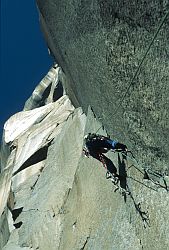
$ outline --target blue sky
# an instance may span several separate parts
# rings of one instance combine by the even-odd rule
[[[31,94],[34,88],[47,72],[52,64],[52,60],[48,53],[46,44],[40,29],[38,13],[36,6],[35,0],[29,0],[25,1],[17,0],[0,0],[1,2],[1,52],[0,57],[1,59],[0,66],[0,135],[1,133],[4,122],[13,114],[22,110],[24,103]]]

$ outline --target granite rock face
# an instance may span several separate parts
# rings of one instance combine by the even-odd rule
[[[50,70],[46,76],[41,81],[37,86],[33,92],[31,96],[26,102],[24,107],[24,111],[33,109],[37,107],[43,106],[54,101],[57,101],[64,93],[63,84],[63,78],[64,76],[62,71],[60,67],[56,64],[55,64]]]
[[[67,82],[66,91],[74,104],[82,107],[86,113],[89,104],[91,105],[96,115],[100,119],[110,135],[128,145],[141,161],[145,162],[158,170],[160,165],[161,171],[168,171],[169,153],[168,149],[169,145],[169,100],[168,96],[169,90],[169,64],[168,57],[169,45],[168,41],[169,27],[169,16],[167,17],[151,47],[140,69],[138,74],[122,102],[122,98],[126,92],[152,39],[169,8],[168,1],[151,0],[147,1],[100,0],[86,1],[72,0],[68,1],[64,0],[37,0],[37,2],[40,13],[41,26],[50,50],[58,63],[62,68],[67,78]]]
[[[118,103],[137,67],[146,47],[150,40],[168,6],[166,1],[141,1],[139,7],[134,0],[131,4],[124,1],[68,1],[50,0],[42,1],[38,0],[42,27],[51,53],[62,68],[55,64],[38,85],[26,103],[23,111],[14,115],[5,123],[1,151],[0,196],[0,250],[29,250],[33,249],[48,250],[80,250],[84,249],[99,250],[104,249],[117,250],[165,250],[169,248],[168,232],[169,228],[169,209],[168,143],[167,136],[168,127],[167,84],[168,74],[167,47],[168,21],[165,22],[147,57],[138,77],[120,107],[118,113],[114,114]],[[106,178],[106,170],[101,162],[92,157],[86,158],[82,153],[84,135],[96,131],[107,136],[107,131],[117,139],[125,143],[134,152],[127,154],[110,152],[106,154],[106,164],[110,174],[116,169],[121,178],[115,185],[112,177]],[[163,45],[164,50],[159,49]]]
[[[68,97],[64,95],[57,100],[57,101],[53,99],[57,88],[58,82],[57,80],[59,76],[60,69],[55,70],[52,68],[46,77],[37,87],[33,93],[32,96],[27,102],[25,106],[26,111],[19,112],[11,117],[4,125],[3,140],[1,151],[1,164],[0,187],[0,215],[1,217],[0,222],[2,226],[1,228],[0,241],[1,248],[9,237],[10,231],[14,224],[17,229],[20,225],[20,223],[15,222],[20,212],[24,206],[23,199],[27,199],[27,195],[31,192],[32,188],[36,183],[40,174],[45,166],[45,160],[47,157],[48,149],[56,136],[60,134],[70,116],[73,116],[75,109],[72,105]],[[39,96],[39,102],[41,106],[45,99],[42,93],[48,89],[49,77],[48,77],[52,70],[53,74],[50,80],[51,89],[46,96],[46,99],[51,101],[46,103],[46,105],[32,109],[35,104],[35,97]],[[27,192],[25,193],[21,188],[22,194],[17,201],[18,190],[22,186],[26,186],[27,180],[28,182],[27,188],[22,188]]]
[[[83,113],[81,108],[74,109],[67,97],[63,96],[57,101],[32,110],[19,113],[9,119],[4,128],[11,127],[11,130],[5,130],[4,136],[7,145],[9,140],[15,146],[7,160],[7,165],[2,169],[0,187],[1,215],[0,219],[1,227],[1,249],[6,250],[37,249],[43,250],[92,249],[107,249],[120,250],[127,249],[131,250],[152,249],[164,250],[168,248],[169,242],[168,235],[169,225],[168,221],[169,215],[168,205],[169,197],[164,178],[152,179],[150,175],[146,178],[143,167],[131,157],[126,158],[124,154],[111,152],[107,153],[108,161],[107,167],[111,173],[112,163],[122,177],[118,184],[114,185],[111,179],[105,179],[106,170],[102,167],[102,163],[92,157],[86,158],[82,153],[84,134],[88,133],[91,129],[96,131],[101,125],[89,107],[87,116]],[[37,114],[38,108],[40,117],[46,107],[46,117],[37,123],[33,122],[27,123],[27,115],[30,114],[29,121]],[[60,125],[53,127],[52,120],[61,121]],[[101,134],[106,135],[106,131],[101,129]],[[49,104],[53,107],[51,112],[48,108]],[[60,116],[60,108],[64,112]],[[22,126],[14,126],[21,122]],[[20,134],[16,131],[20,127]],[[41,133],[34,133],[37,129]],[[14,131],[10,135],[8,131]]]

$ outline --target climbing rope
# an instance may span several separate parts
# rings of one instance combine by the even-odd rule
[[[126,97],[128,92],[129,92],[130,87],[134,84],[134,81],[138,75],[141,67],[143,63],[144,62],[147,55],[150,50],[152,45],[153,45],[154,41],[156,38],[161,29],[167,18],[169,14],[169,10],[168,10],[162,19],[150,43],[147,48],[145,53],[142,58],[135,73],[130,82],[127,88],[127,89],[119,101],[119,102],[113,114],[111,115],[114,116],[118,113],[119,108],[123,102]],[[102,127],[99,127],[95,133],[96,133],[104,126],[100,126]]]
[[[128,151],[124,153],[123,151],[117,150],[111,150],[113,153],[118,152],[120,153],[127,158],[129,158],[135,164],[130,165],[127,169],[128,172],[129,168],[133,167],[137,170],[144,176],[147,174],[149,180],[157,186],[163,188],[168,191],[169,191],[169,187],[168,187],[166,182],[164,178],[166,176],[162,174],[145,167],[141,166],[141,165],[135,158],[132,152],[128,150]],[[99,154],[98,156],[100,161],[102,162],[103,166],[107,171],[106,175],[106,179],[111,179],[111,180],[115,186],[116,185],[119,183],[119,180],[117,176],[112,174],[107,169],[106,163],[104,159],[102,154]],[[157,189],[155,189],[152,187],[148,186],[144,183],[140,182],[140,181],[135,179],[131,176],[127,176],[126,174],[126,178],[131,179],[139,183],[144,186],[153,190],[153,191],[157,191]],[[123,195],[126,194],[130,194],[130,191],[120,187],[119,185],[115,190],[115,193],[118,189]],[[159,178],[160,180],[162,177],[164,185],[160,184],[160,182],[159,181],[155,181],[151,178],[150,178],[149,174],[151,174]],[[132,157],[128,156],[127,153],[129,153],[133,156]]]
[[[151,169],[147,167],[141,166],[141,165],[135,158],[131,151],[130,152],[132,155],[132,157],[131,157],[127,155],[122,152],[120,153],[124,156],[128,158],[132,161],[136,163],[136,165],[134,164],[131,165],[127,170],[131,167],[133,167],[138,170],[138,171],[144,175],[147,174],[149,180],[155,184],[156,185],[167,190],[168,191],[169,191],[169,187],[167,185],[164,176],[165,178],[165,175],[152,170],[153,169]],[[158,181],[154,181],[150,176],[149,174],[151,174],[155,176],[160,179],[162,178],[163,180],[164,185],[160,184]]]
[[[168,10],[162,19],[152,39],[143,57],[142,58],[136,71],[127,88],[127,89],[121,98],[113,115],[115,115],[117,112],[120,106],[124,100],[131,86],[132,84],[133,86],[134,81],[136,78],[145,59],[147,55],[150,50],[151,46],[153,45],[154,41],[156,38],[161,29],[161,28],[166,20],[168,16],[169,12],[169,10]]]

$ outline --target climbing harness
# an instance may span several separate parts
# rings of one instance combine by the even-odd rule
[[[149,180],[159,187],[164,188],[168,191],[169,191],[169,187],[167,187],[167,184],[165,180],[164,175],[161,175],[161,174],[151,170],[152,169],[148,168],[140,166],[140,165],[133,155],[131,151],[127,151],[130,153],[131,153],[131,157],[126,154],[128,153],[121,152],[125,157],[130,158],[131,161],[135,163],[130,166],[131,168],[132,166],[136,169],[141,173],[143,174],[143,176],[147,175]],[[161,29],[169,14],[169,10],[168,10],[162,19],[148,46],[135,72],[125,92],[122,96],[113,114],[111,115],[115,116],[117,113],[119,108],[126,97],[129,91],[140,71],[141,67],[143,64],[156,38]],[[163,180],[164,185],[157,181],[154,181],[150,176],[150,174],[155,176],[160,179],[164,179]],[[100,126],[95,133],[99,133],[97,132],[104,126]],[[116,151],[112,150],[110,150],[114,152]],[[126,178],[130,178],[128,177],[126,176]],[[145,183],[144,185],[146,186]],[[154,190],[153,187],[152,189]],[[104,163],[103,164],[104,166]]]
[[[106,175],[106,179],[110,179],[112,182],[113,183],[116,185],[118,183],[119,179],[116,175],[109,172],[107,169],[106,163],[104,159],[103,154],[99,153],[97,154],[99,155],[97,155],[100,161],[103,165],[104,169],[105,169],[107,170]],[[86,146],[84,146],[83,149],[83,154],[84,156],[89,158],[90,154],[90,153]]]
[[[105,162],[102,154],[98,154],[98,156],[103,165],[104,168],[107,169],[106,164]]]
[[[153,170],[149,167],[147,167],[141,166],[141,165],[136,159],[133,154],[131,150],[128,150],[124,151],[120,149],[110,149],[110,151],[115,153],[117,152],[122,154],[126,159],[130,159],[133,163],[127,169],[128,172],[129,168],[133,167],[138,171],[144,176],[143,179],[147,179],[151,181],[153,183],[158,187],[164,188],[165,190],[169,191],[169,188],[165,180],[165,175]],[[110,173],[108,170],[106,174],[106,179],[110,179],[114,185],[117,185],[119,182],[119,178],[116,174]],[[106,162],[105,161],[104,156],[102,153],[98,153],[97,156],[99,160],[103,165],[103,167],[107,170]],[[138,180],[135,179],[131,176],[126,176],[126,179],[131,179],[155,191],[157,191],[157,190],[151,187],[150,187],[143,183]],[[128,190],[122,189],[119,185],[115,191],[115,193],[118,189],[122,194],[127,193],[125,194],[130,194],[130,191]],[[90,153],[87,147],[86,146],[83,148],[83,152],[85,156],[89,158],[90,154]],[[155,177],[160,180],[154,180],[151,176],[155,176]],[[101,135],[99,138],[103,138]],[[130,152],[131,156],[128,155]],[[163,184],[160,183],[163,182]]]

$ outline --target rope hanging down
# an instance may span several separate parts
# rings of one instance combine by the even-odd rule
[[[141,165],[135,158],[131,151],[130,152],[132,156],[133,157],[131,157],[127,155],[122,152],[120,153],[124,156],[128,158],[132,161],[136,163],[136,164],[137,165],[133,164],[128,168],[133,167],[138,170],[138,171],[144,175],[147,174],[148,177],[150,181],[154,183],[156,185],[160,187],[166,189],[164,190],[169,191],[169,188],[166,183],[165,178],[165,174],[158,173],[155,171],[149,168],[142,166]],[[159,179],[162,179],[164,184],[165,185],[160,184],[160,182],[156,181],[155,181],[151,178],[149,174],[151,174],[155,176]]]
[[[134,81],[137,76],[144,61],[148,53],[149,52],[152,45],[162,27],[168,16],[169,12],[169,10],[168,10],[162,19],[152,39],[143,57],[140,62],[138,67],[136,71],[127,88],[127,89],[120,100],[118,105],[113,115],[115,115],[118,110],[118,109],[124,100],[131,86],[132,84],[133,86]]]
[[[127,179],[131,179],[150,189],[157,192],[158,190],[158,188],[162,188],[169,192],[169,187],[166,182],[165,178],[166,176],[164,173],[162,174],[149,168],[143,166],[136,160],[131,151],[128,151],[129,154],[130,152],[132,157],[122,151],[110,150],[115,153],[116,152],[121,153],[126,159],[127,161],[128,157],[132,162],[136,163],[131,165],[126,169],[126,174],[125,178]],[[130,191],[125,189],[120,186],[119,185],[119,176],[108,171],[106,164],[103,158],[103,157],[100,156],[100,161],[102,162],[103,166],[107,171],[106,175],[106,179],[110,179],[113,183],[113,184],[118,186],[116,190],[115,188],[115,192],[118,190],[124,194],[131,194],[131,192]],[[157,189],[146,184],[138,180],[133,178],[132,176],[128,176],[127,174],[128,170],[132,167],[133,167],[137,170],[143,175],[143,179],[147,179],[153,183],[157,186]],[[149,175],[151,175],[155,176],[157,180],[155,180]],[[127,184],[127,188],[129,189],[129,187]],[[146,178],[144,177],[147,176]]]
[[[166,20],[169,14],[169,10],[168,10],[162,19],[152,39],[143,57],[140,62],[138,67],[136,71],[127,88],[127,89],[121,98],[114,113],[112,114],[113,116],[116,115],[118,110],[125,98],[131,86],[133,85],[134,81],[138,75],[141,67],[147,55],[150,50],[151,47],[154,42],[154,41],[156,38],[161,29],[161,28]],[[102,126],[95,132],[97,133],[102,127]]]

